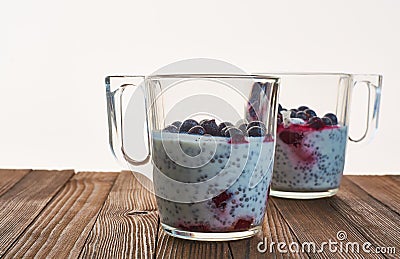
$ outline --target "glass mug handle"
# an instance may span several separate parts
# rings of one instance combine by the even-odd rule
[[[364,141],[371,140],[374,136],[378,127],[379,118],[380,104],[382,85],[382,75],[353,75],[353,83],[354,81],[353,87],[357,87],[357,85],[364,84],[368,87],[367,113],[366,122],[366,127],[362,136],[358,138],[353,138],[349,136],[350,141],[358,143]]]
[[[121,162],[127,162],[134,166],[139,166],[147,164],[150,159],[150,150],[148,147],[147,150],[147,154],[145,158],[140,161],[130,157],[126,151],[124,144],[124,127],[123,120],[125,116],[126,110],[133,93],[126,92],[129,90],[134,90],[138,89],[139,85],[144,82],[145,78],[144,76],[107,76],[105,79],[107,106],[109,141],[110,147],[115,157]],[[147,122],[147,113],[145,112],[146,115],[145,120],[147,132],[147,147],[149,146],[149,142]]]

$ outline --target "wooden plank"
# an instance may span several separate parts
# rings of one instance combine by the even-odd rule
[[[92,230],[89,235],[81,254],[80,257],[125,258],[150,258],[154,256],[155,248],[155,239],[157,234],[158,222],[158,214],[156,210],[156,204],[155,197],[151,192],[152,182],[137,174],[135,178],[132,173],[124,171],[118,177],[102,209]]]
[[[31,258],[35,256],[42,258],[64,258],[68,257],[75,258],[80,254],[86,239],[93,226],[97,216],[118,174],[114,173],[81,172],[74,176],[46,207],[6,254],[4,258]]]
[[[159,227],[157,241],[157,245],[156,258],[189,258],[193,259],[200,258],[232,258],[228,242],[211,242],[197,241],[185,240],[177,238],[172,237],[164,232],[160,225]]]
[[[29,169],[0,169],[0,196],[3,194],[11,188],[27,174],[32,170]]]
[[[365,242],[369,241],[363,236],[353,224],[343,217],[342,213],[336,210],[338,202],[342,202],[335,196],[330,198],[310,200],[295,200],[275,198],[272,200],[298,239],[299,243],[303,245],[308,242],[316,245],[316,252],[305,247],[310,257],[317,258],[332,258],[340,257],[347,258],[351,257],[358,258],[364,257],[373,258],[382,258],[382,256],[375,254],[371,254],[365,253],[361,248],[359,253],[353,253],[350,246],[349,251],[340,250],[337,245],[333,245],[338,249],[335,252],[326,245],[321,249],[323,242],[329,242],[329,240],[340,243],[337,237],[338,231],[344,231],[348,237],[342,242],[345,247],[348,242],[357,242],[361,245]]]
[[[337,195],[339,200],[331,205],[349,222],[369,241],[376,247],[395,247],[396,251],[400,252],[400,216],[398,214],[370,196],[361,188],[345,177],[342,181],[340,189],[341,190]],[[394,254],[385,254],[386,257],[394,257]],[[375,179],[370,180],[375,181]]]
[[[49,171],[40,170],[36,171],[32,171],[24,177],[8,191],[0,197],[0,258],[4,253],[27,227],[31,224],[40,212],[59,190],[71,177],[74,174],[74,170],[56,171]]]
[[[396,176],[345,176],[350,180],[360,187],[367,193],[400,215],[400,175]]]
[[[262,232],[250,239],[230,242],[230,247],[234,258],[263,258],[267,257],[282,258],[308,258],[307,254],[301,251],[297,253],[280,253],[277,249],[277,243],[282,242],[289,245],[293,242],[298,244],[297,238],[291,230],[286,222],[273,203],[273,198],[269,199],[268,204],[265,219],[264,217]],[[261,251],[258,250],[258,246],[259,248]]]

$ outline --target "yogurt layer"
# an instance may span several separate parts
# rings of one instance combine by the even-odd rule
[[[339,125],[330,126],[326,126],[320,129],[315,129],[305,125],[295,124],[289,125],[279,125],[277,132],[274,170],[272,184],[273,190],[284,191],[299,191],[308,192],[325,191],[339,187],[344,167],[347,138],[347,127]]]
[[[153,132],[152,138],[154,173],[154,184],[160,217],[163,224],[183,230],[199,232],[226,232],[247,230],[261,224],[265,211],[271,181],[274,150],[274,141],[265,137],[246,137],[241,143],[231,143],[229,138],[223,137],[201,136],[175,133]]]

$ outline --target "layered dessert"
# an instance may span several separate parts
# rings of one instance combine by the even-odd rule
[[[243,231],[255,228],[260,225],[264,216],[272,174],[274,145],[273,138],[265,132],[265,125],[261,122],[255,122],[247,123],[242,121],[234,127],[231,123],[225,122],[218,124],[213,120],[204,120],[199,123],[193,120],[187,120],[182,123],[176,122],[168,126],[164,130],[152,132],[152,137],[154,172],[154,183],[158,207],[162,224],[166,227],[195,232],[224,232]]]
[[[276,143],[275,160],[272,187],[273,191],[302,192],[321,192],[335,189],[339,187],[344,168],[345,156],[345,151],[347,139],[347,127],[339,124],[336,116],[332,113],[327,113],[321,118],[311,109],[305,106],[301,106],[296,109],[287,110],[279,106],[278,122]]]

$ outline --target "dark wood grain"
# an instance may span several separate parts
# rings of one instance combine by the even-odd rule
[[[75,258],[80,254],[86,239],[107,196],[118,174],[114,173],[81,172],[75,175],[45,208],[31,225],[27,229],[13,246],[7,253],[5,258],[19,258],[26,257],[30,258],[36,256],[40,258],[64,258],[68,257]]]
[[[400,192],[400,176],[344,176],[339,193],[331,198],[311,200],[297,200],[270,198],[263,224],[263,231],[253,238],[228,242],[203,242],[183,240],[171,237],[161,229],[151,182],[142,175],[129,172],[115,173],[105,173],[85,172],[74,175],[74,171],[14,170],[0,170],[0,257],[11,258],[30,258],[34,257],[61,258],[91,257],[112,258],[288,258],[334,258],[338,257],[351,258],[397,258],[400,250],[400,216],[399,212]],[[341,243],[356,242],[361,245],[365,242],[372,243],[371,249],[378,247],[395,247],[397,254],[369,254],[362,251],[355,253],[343,251],[330,252],[326,245],[323,252],[311,252],[287,253],[278,251],[277,245],[280,241],[287,245],[295,242],[299,247],[306,242],[314,242],[319,250],[321,242],[337,241],[337,231],[345,231],[348,237]],[[269,246],[263,254],[256,249],[261,241],[263,248],[273,243],[273,253],[269,253]]]
[[[154,195],[147,189],[152,186],[150,181],[139,175],[133,176],[132,172],[122,172],[118,177],[101,211],[93,228],[88,237],[80,257],[89,258],[95,257],[108,258],[150,258],[154,256],[155,250],[155,240],[157,235],[158,223],[158,214],[156,210],[156,204]]]
[[[27,174],[32,170],[28,169],[0,169],[0,196],[10,189],[13,186],[19,181]]]
[[[345,178],[349,179],[364,190],[368,194],[388,207],[400,215],[400,176],[391,175],[393,176],[346,176]]]
[[[272,198],[269,199],[266,214],[263,223],[262,232],[250,239],[230,242],[230,247],[234,258],[263,258],[267,257],[282,258],[308,258],[307,254],[301,251],[297,253],[278,253],[275,243],[282,242],[289,244],[293,242],[298,244],[297,238],[291,230],[285,220],[276,208]],[[259,246],[261,253],[257,248]],[[272,247],[272,253],[269,252]]]
[[[57,171],[49,171],[40,170],[36,171],[32,171],[24,177],[10,189],[0,197],[0,258],[4,253],[20,235],[34,220],[41,211],[59,190],[74,174],[73,170]]]
[[[338,202],[342,202],[336,197],[311,200],[292,200],[275,198],[273,201],[295,234],[301,244],[308,242],[312,242],[316,244],[316,249],[320,251],[322,242],[329,242],[330,239],[332,242],[339,241],[336,234],[340,231],[345,231],[347,237],[344,242],[356,242],[363,243],[368,241],[358,230],[354,225],[346,220],[341,213],[336,210]],[[322,252],[308,252],[309,256],[313,258],[353,257],[358,258],[364,257],[373,258],[382,258],[382,256],[374,254],[367,254],[361,250],[360,253],[348,253],[344,251],[331,252],[329,248],[325,246]]]
[[[362,189],[347,178],[344,178],[341,184],[340,191],[337,195],[337,202],[331,204],[338,213],[349,222],[370,242],[376,247],[395,247],[396,251],[400,251],[400,216],[394,211],[387,209],[387,207],[369,195]],[[388,257],[393,257],[390,255],[385,255]]]

